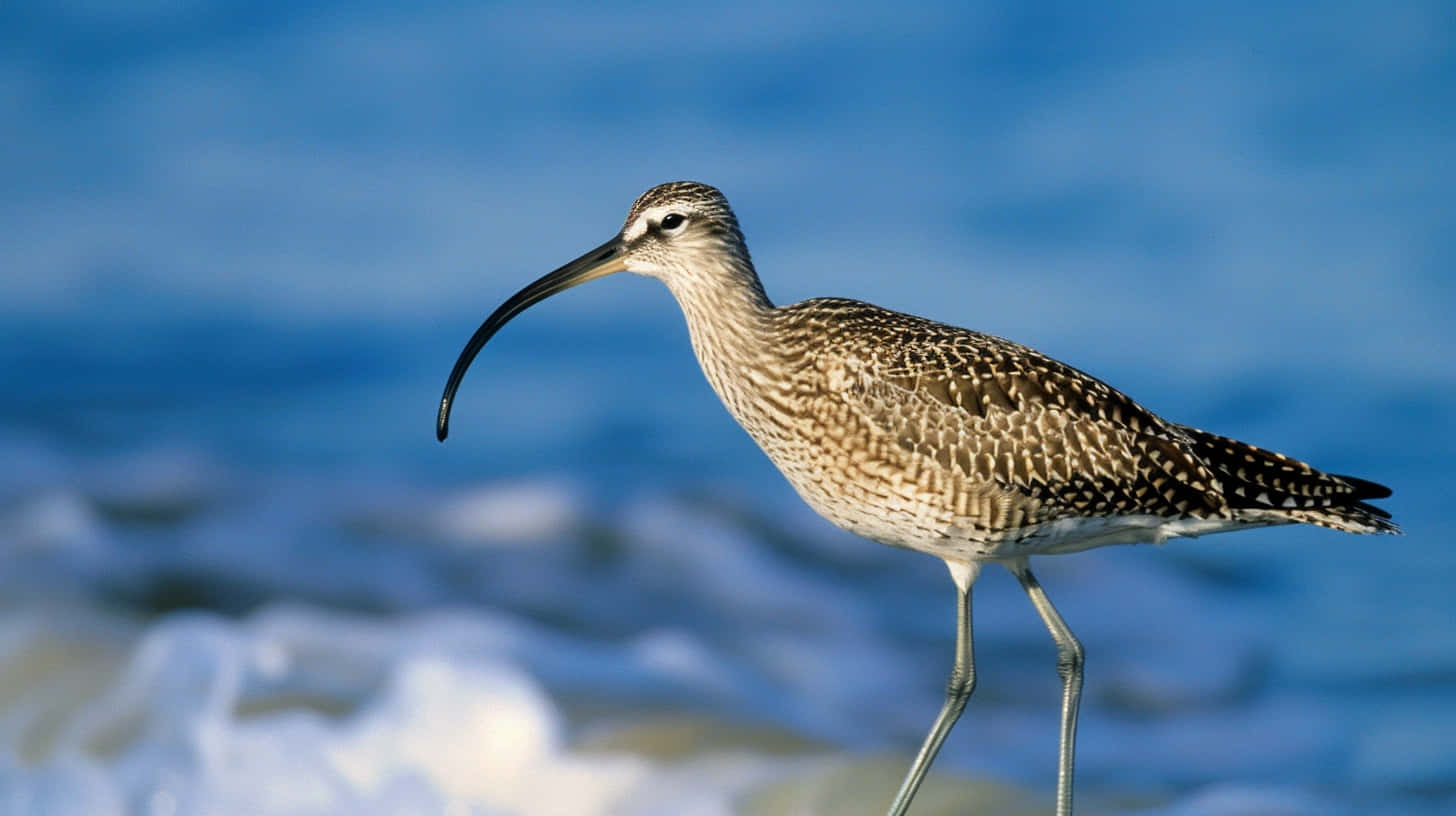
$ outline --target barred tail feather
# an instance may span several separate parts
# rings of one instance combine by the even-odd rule
[[[1362,534],[1403,534],[1401,528],[1390,519],[1390,514],[1380,508],[1361,502],[1355,502],[1347,506],[1326,508],[1318,510],[1299,510],[1283,511],[1290,519],[1296,522],[1316,525],[1346,532]]]
[[[1365,501],[1389,497],[1392,491],[1384,485],[1358,478],[1324,472],[1291,457],[1187,426],[1178,427],[1192,442],[1194,451],[1222,481],[1223,493],[1234,516],[1274,523],[1278,520],[1316,525],[1352,533],[1371,534],[1402,534],[1399,526],[1392,521],[1390,513]]]

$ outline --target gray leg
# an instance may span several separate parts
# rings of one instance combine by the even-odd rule
[[[971,632],[971,586],[978,571],[977,567],[953,564],[949,566],[957,585],[957,627],[954,665],[947,685],[946,698],[936,719],[888,811],[886,816],[903,816],[907,811],[925,775],[936,756],[945,738],[961,714],[975,686],[974,659]]]
[[[1057,670],[1063,685],[1063,691],[1056,810],[1057,816],[1072,816],[1072,803],[1075,739],[1079,704],[1083,680],[1084,649],[1047,597],[1039,583],[1029,570],[1026,561],[1022,559],[1007,565],[1018,579],[1049,630],[1056,644],[1058,655]]]

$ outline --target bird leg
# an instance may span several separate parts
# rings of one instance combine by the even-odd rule
[[[971,602],[971,586],[978,572],[974,565],[950,564],[950,568],[957,585],[957,626],[954,664],[947,685],[945,702],[923,743],[888,811],[886,816],[903,816],[907,811],[923,779],[947,735],[961,714],[976,685],[972,639]]]
[[[1058,656],[1057,670],[1062,682],[1063,691],[1056,805],[1056,816],[1071,816],[1072,806],[1075,741],[1078,712],[1083,681],[1084,649],[1046,595],[1040,584],[1030,571],[1025,558],[1007,565],[1017,578],[1049,630],[1057,646]]]

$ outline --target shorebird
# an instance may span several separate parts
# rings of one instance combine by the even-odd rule
[[[764,292],[735,215],[720,191],[703,183],[677,182],[656,186],[637,198],[617,236],[525,287],[498,307],[471,336],[451,371],[438,410],[436,432],[443,442],[457,389],[472,360],[499,329],[524,309],[567,288],[623,270],[659,279],[668,287],[684,314],[697,360],[720,400],[810,506],[833,524],[873,541],[936,555],[947,564],[957,590],[954,659],[944,703],[888,809],[889,816],[902,816],[975,687],[970,591],[984,563],[1002,563],[1018,580],[1055,641],[1062,693],[1056,802],[1058,816],[1072,812],[1075,734],[1083,676],[1084,650],[1028,568],[1029,557],[1300,522],[1353,533],[1400,533],[1387,512],[1365,502],[1390,496],[1390,489],[1370,481],[1323,472],[1287,456],[1160,418],[1111,386],[1075,368],[1008,340],[847,299],[823,298],[775,307]]]

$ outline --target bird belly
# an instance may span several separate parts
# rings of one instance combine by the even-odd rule
[[[1160,544],[1172,538],[1191,537],[1264,525],[1264,523],[1224,518],[1176,518],[1147,514],[1129,514],[1100,517],[1067,517],[1037,524],[1002,542],[998,550],[999,557],[1010,558],[1030,555],[1071,553],[1108,545],[1145,543]]]
[[[794,464],[782,463],[780,468],[790,483],[811,508],[836,526],[882,544],[924,552],[949,560],[989,561],[1074,552],[1117,544],[1162,543],[1170,539],[1283,523],[1277,519],[1185,518],[1146,514],[1113,515],[1102,517],[1069,516],[1039,520],[1025,498],[988,484],[965,499],[966,485],[957,486],[962,493],[919,491],[919,484],[902,479],[855,477],[842,467],[818,468],[805,466],[802,458]],[[1017,510],[1018,502],[1029,506]]]

